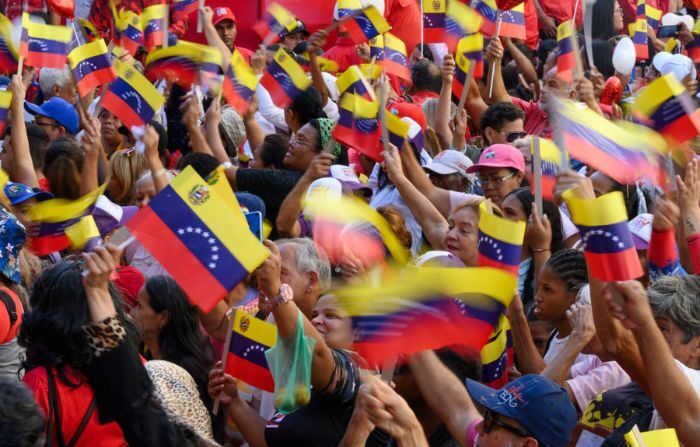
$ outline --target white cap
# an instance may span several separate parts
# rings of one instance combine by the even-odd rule
[[[461,260],[451,253],[446,251],[434,250],[436,251],[429,251],[422,255],[414,262],[417,267],[423,266],[442,267],[465,267]]]
[[[656,53],[656,54],[652,60],[652,64],[657,71],[661,72],[662,68],[672,55],[671,53],[664,51]]]
[[[687,56],[680,54],[673,54],[664,64],[660,71],[662,75],[673,73],[679,82],[683,82],[686,76],[690,75],[692,80],[696,79],[697,74],[692,60]]]
[[[363,9],[369,6],[374,6],[382,16],[383,14],[384,16],[385,4],[384,0],[359,0],[360,6]],[[339,20],[338,13],[338,2],[335,3],[333,14],[333,20]],[[352,2],[355,3],[357,2]]]
[[[467,178],[473,181],[475,175],[466,173],[468,168],[473,165],[473,162],[461,152],[454,150],[444,150],[437,154],[433,160],[423,168],[442,175],[458,173]]]
[[[330,169],[330,174],[332,178],[340,182],[343,188],[347,190],[368,189],[371,193],[371,188],[367,185],[361,182],[355,172],[351,167],[343,165],[332,165]]]
[[[306,201],[309,202],[315,200],[327,200],[338,201],[342,194],[342,185],[338,180],[329,177],[325,177],[316,180],[310,185],[306,193]]]
[[[640,214],[628,222],[628,227],[631,234],[636,250],[647,250],[651,238],[653,218],[653,214],[643,213],[645,214]]]

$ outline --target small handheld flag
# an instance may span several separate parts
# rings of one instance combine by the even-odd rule
[[[356,64],[348,68],[343,74],[337,77],[336,84],[338,86],[339,92],[342,95],[346,93],[354,93],[362,97],[367,100],[372,101],[375,99],[375,95],[374,91],[360,69]]]
[[[374,59],[377,63],[385,59],[384,45],[384,38],[381,34],[369,40],[370,48],[370,59]]]
[[[520,4],[511,9],[506,10],[501,12],[501,25],[499,33],[500,37],[511,37],[511,38],[524,40],[526,37],[526,33],[524,3],[520,3]]]
[[[304,91],[313,83],[307,76],[302,67],[295,61],[293,57],[286,53],[281,47],[275,55],[273,61],[269,63],[265,72],[260,81],[262,85],[270,94],[274,103],[279,107],[286,108]]]
[[[263,40],[263,45],[268,45],[276,42],[281,34],[290,32],[296,28],[297,21],[294,15],[285,8],[277,3],[272,3],[267,9],[263,21],[255,25],[254,29]]]
[[[410,82],[411,78],[407,57],[406,47],[403,41],[389,32],[384,34],[384,59],[379,62],[388,74],[392,74],[403,80]]]
[[[474,65],[472,72],[473,78],[478,79],[483,77],[484,68],[483,65],[483,37],[480,33],[476,33],[463,37],[458,43],[455,57],[456,67],[455,76],[452,88],[452,92],[456,97],[461,98],[466,94],[465,89],[468,91],[469,87],[468,83],[471,83],[471,79],[468,79],[468,74],[472,65]]]
[[[20,47],[20,54],[24,59],[24,63],[29,66],[48,68],[64,68],[66,63],[66,56],[68,53],[68,45],[72,39],[73,33],[70,28],[64,26],[46,25],[32,22],[29,14],[25,12],[22,16],[22,31]]]
[[[82,18],[77,18],[77,20],[82,29],[85,36],[87,42],[91,42],[95,40],[101,36],[101,33],[97,29],[93,23],[86,19]]]
[[[277,328],[273,325],[256,318],[239,309],[235,309],[231,335],[225,369],[228,374],[248,384],[269,392],[274,392],[274,381],[264,352],[275,346],[277,341]]]
[[[136,13],[129,10],[125,10],[115,16],[116,28],[117,28],[116,33],[118,37],[116,40],[118,44],[126,50],[133,56],[135,56],[139,46],[144,44],[144,38],[141,17]]]
[[[380,131],[377,118],[379,105],[377,101],[368,101],[357,95],[350,93],[346,93],[341,100],[339,108],[339,117],[338,122],[333,131],[333,136],[337,141],[357,149],[377,161],[382,160],[378,146]]]
[[[240,52],[234,50],[231,61],[225,75],[222,88],[224,96],[229,104],[242,116],[246,114],[258,84],[257,76],[252,68],[244,59]]]
[[[637,8],[636,21],[634,25],[634,31],[632,38],[636,52],[636,61],[642,61],[649,59],[648,44],[648,24],[646,16],[646,5],[645,0],[637,0]]]
[[[19,50],[16,46],[14,35],[14,26],[10,20],[4,15],[0,14],[0,71],[5,72],[16,72],[18,66]]]
[[[477,266],[492,267],[508,272],[517,277],[526,225],[523,221],[514,222],[500,217],[489,211],[486,200],[479,205],[479,224],[478,255]]]
[[[365,42],[381,34],[385,33],[391,29],[390,25],[374,6],[365,7],[361,12],[356,12],[352,15],[341,22],[353,41],[357,44]]]
[[[561,23],[557,28],[557,43],[559,51],[557,58],[557,77],[568,83],[573,82],[576,72],[581,69],[577,66],[578,61],[577,56],[578,47],[575,37],[573,25],[571,19]]]
[[[503,314],[498,321],[496,327],[487,342],[481,350],[481,359],[482,365],[481,382],[495,389],[499,389],[507,384],[508,380],[508,371],[514,362],[514,352],[511,328],[507,318]]]
[[[554,188],[556,184],[559,172],[559,167],[562,166],[562,157],[566,158],[566,154],[561,151],[551,139],[540,138],[541,174],[542,199],[549,201],[554,200]],[[532,167],[530,184],[533,196],[535,195],[534,187],[535,183],[534,178],[535,174],[534,170],[535,168],[533,162]],[[531,140],[531,145],[530,150],[534,155],[534,146],[535,136]]]
[[[409,123],[403,120],[393,113],[385,113],[386,120],[386,124],[389,136],[389,142],[400,150],[403,147],[404,143],[408,137],[410,127]]]
[[[12,91],[0,91],[0,137],[4,135],[9,116],[9,110],[11,105],[12,95]]]
[[[104,85],[109,83],[116,79],[117,75],[116,71],[113,67],[104,40],[100,39],[76,48],[68,55],[69,64],[80,96],[83,97],[100,85]]]
[[[213,193],[209,185],[191,167],[187,167],[176,178],[133,217],[126,225],[132,233],[163,266],[186,292],[190,301],[207,313],[231,290],[261,264],[269,256],[269,252],[234,213],[243,211],[230,206],[227,202],[234,202],[236,197],[230,197],[228,201],[220,194]]]
[[[426,43],[441,43],[443,40],[445,30],[446,12],[446,6],[447,0],[422,0],[423,20],[423,41]]]
[[[639,278],[644,274],[627,223],[627,215],[623,197],[621,192],[617,191],[592,199],[582,200],[571,197],[567,199],[567,205],[571,213],[573,221],[577,226],[582,237],[583,246],[590,275],[602,281],[623,281]]]
[[[167,39],[167,17],[169,13],[167,4],[154,4],[143,9],[142,14],[142,24],[146,48],[149,52],[153,50],[158,46],[163,46],[164,42],[164,39]]]
[[[496,24],[498,17],[498,9],[495,0],[476,0],[476,3],[473,8],[482,16],[483,20],[480,27],[481,31],[484,35],[491,36],[495,34],[496,30]]]
[[[83,249],[87,252],[94,250],[94,248],[100,245],[102,241],[97,225],[93,216],[92,215],[82,216],[79,221],[65,229],[65,233],[71,243],[71,247],[75,250]]]
[[[444,40],[450,50],[455,48],[459,40],[467,35],[483,31],[482,25],[485,19],[475,10],[460,1],[453,0],[448,2],[446,13],[446,19]]]
[[[146,60],[145,74],[148,79],[168,79],[179,84],[186,89],[198,82],[202,85],[207,73],[217,74],[221,72],[221,54],[207,46],[188,42],[180,41],[177,45],[157,49],[149,54]],[[214,68],[205,68],[210,58],[210,53],[215,54],[215,59],[210,61]]]
[[[195,0],[172,0],[172,12],[181,12],[188,15],[198,10],[198,2]]]
[[[152,84],[132,66],[115,59],[114,66],[118,75],[117,79],[110,83],[106,92],[102,98],[101,105],[115,115],[119,117],[127,128],[142,126],[151,121],[155,113],[164,103],[164,98]]]

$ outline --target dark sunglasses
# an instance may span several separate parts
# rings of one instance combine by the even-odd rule
[[[526,137],[528,134],[525,132],[511,132],[506,134],[506,142],[511,143],[518,139]]]
[[[494,424],[520,437],[534,437],[526,431],[520,428],[511,425],[504,422],[499,419],[497,414],[487,409],[486,409],[484,413],[483,429],[485,433],[490,433],[494,426]]]

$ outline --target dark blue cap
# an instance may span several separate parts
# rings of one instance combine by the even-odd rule
[[[266,215],[266,207],[264,202],[259,196],[246,192],[236,192],[235,195],[238,202],[241,208],[245,208],[247,212],[261,212],[263,219]]]
[[[8,181],[3,190],[12,205],[18,205],[32,198],[35,198],[40,201],[51,199],[55,197],[51,193],[43,191],[37,189],[33,189],[26,185]]]
[[[69,102],[62,98],[57,97],[53,97],[39,106],[35,104],[25,101],[25,110],[32,115],[42,115],[53,119],[62,126],[67,129],[69,133],[75,135],[79,129],[79,119],[78,114],[73,106]]]
[[[518,422],[544,447],[556,447],[568,445],[573,431],[577,423],[576,412],[565,389],[550,380],[539,375],[530,374],[521,377],[511,382],[502,388],[497,390],[475,381],[468,379],[466,384],[468,391],[474,402],[500,415],[512,418]]]

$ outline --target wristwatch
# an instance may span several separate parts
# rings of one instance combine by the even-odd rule
[[[269,311],[279,306],[279,305],[293,301],[294,295],[291,287],[285,283],[280,284],[280,290],[278,295],[274,297],[266,297],[266,306]]]

